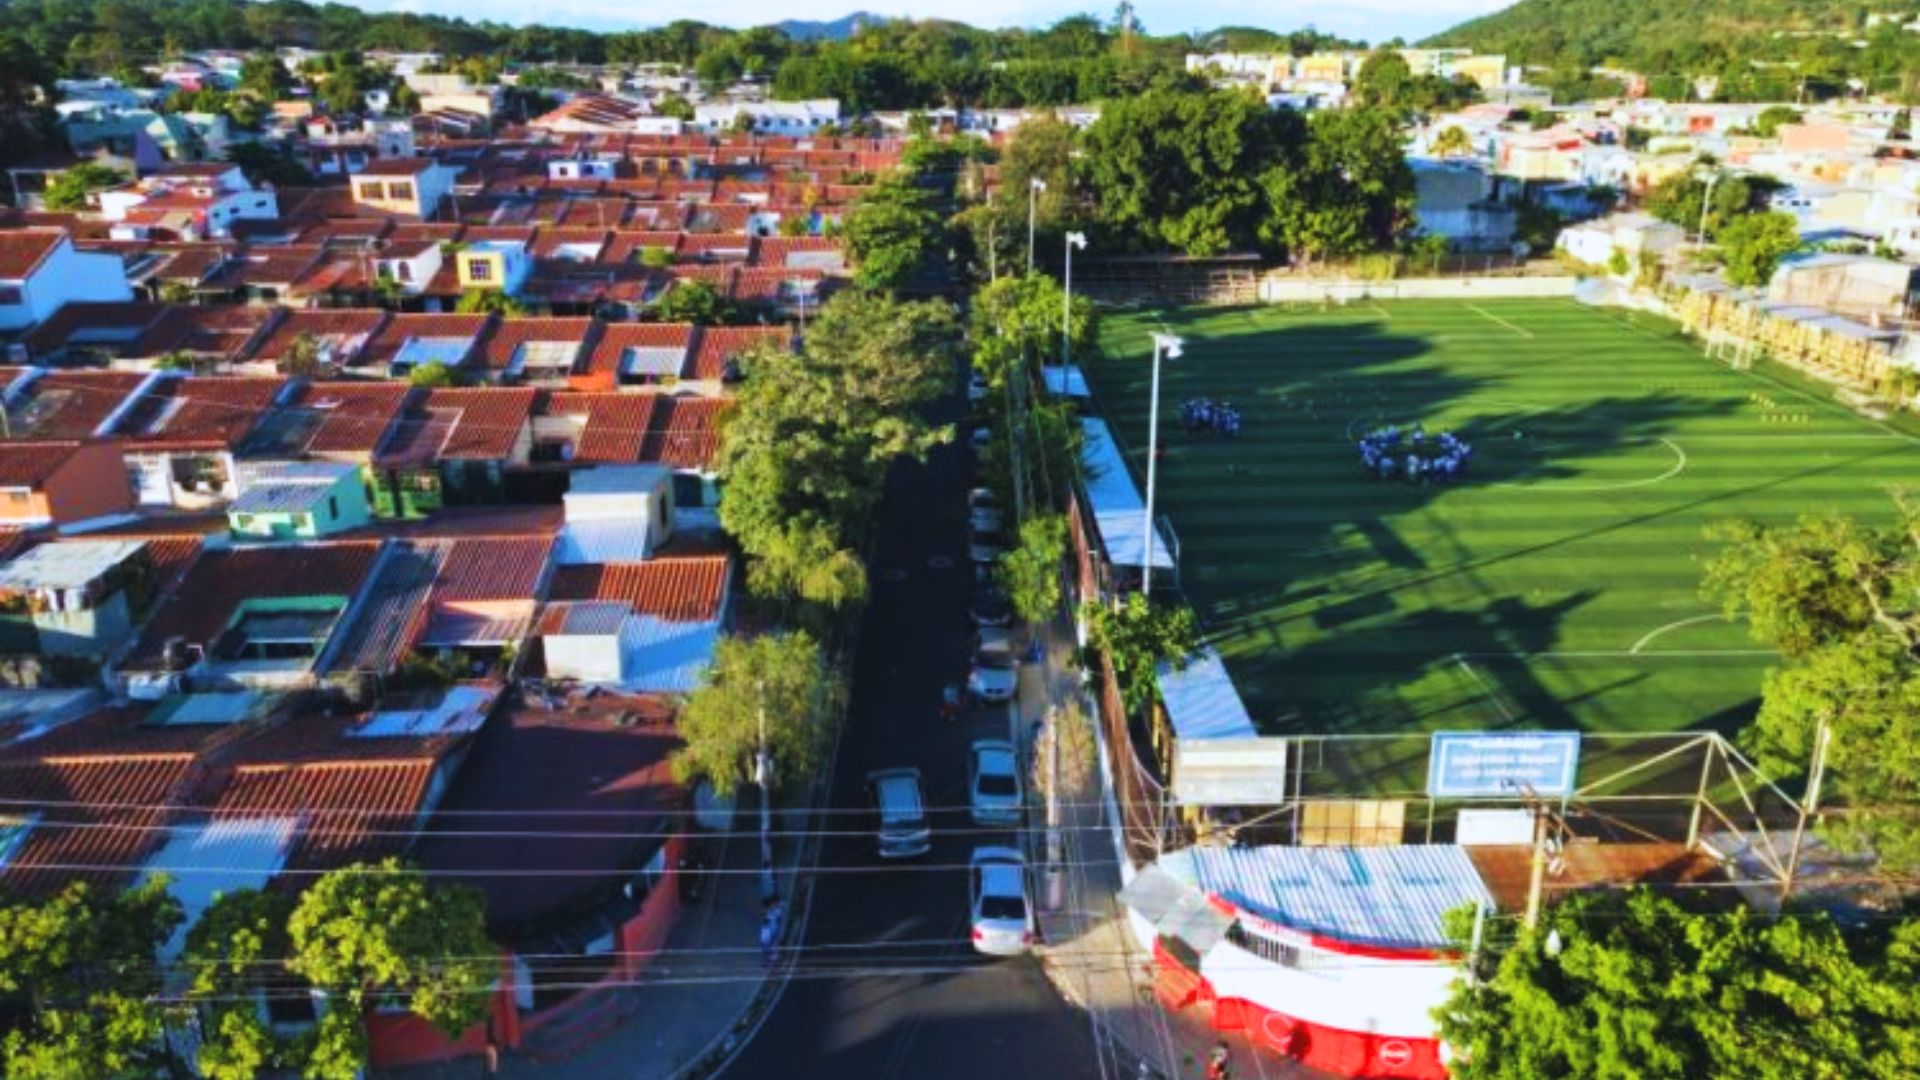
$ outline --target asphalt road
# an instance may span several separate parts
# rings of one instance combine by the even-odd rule
[[[975,737],[1007,734],[1005,709],[979,711],[967,720],[942,722],[937,712],[942,686],[964,675],[973,630],[965,613],[971,575],[966,549],[965,496],[972,461],[963,434],[956,444],[935,450],[926,464],[898,465],[891,475],[882,509],[872,591],[855,667],[848,722],[839,750],[830,805],[839,809],[865,805],[865,774],[877,768],[910,764],[922,770],[935,836],[930,854],[898,865],[879,861],[871,837],[828,837],[821,849],[820,865],[873,872],[818,874],[799,968],[755,1037],[723,1075],[728,1080],[822,1077],[837,1080],[1006,1080],[1100,1076],[1087,1016],[1060,999],[1035,960],[979,958],[970,947],[966,871],[918,868],[964,865],[976,843],[1012,841],[971,833],[965,807],[968,742]],[[871,828],[869,816],[834,814],[837,829]],[[937,415],[956,419],[961,408],[956,394]]]

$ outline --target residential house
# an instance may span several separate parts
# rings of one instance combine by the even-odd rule
[[[280,400],[288,384],[280,378],[184,377],[172,372],[158,372],[107,422],[108,433],[117,437],[140,505],[203,510],[227,504],[237,493],[234,477],[235,451]]]
[[[41,655],[108,657],[127,641],[158,598],[163,576],[149,549],[157,543],[141,539],[59,540],[40,544],[0,566],[0,622],[27,629],[33,641],[33,650]]]
[[[1555,246],[1581,263],[1603,267],[1608,266],[1615,252],[1622,252],[1636,267],[1651,259],[1657,261],[1678,250],[1687,238],[1679,227],[1644,214],[1615,214],[1615,215],[1563,229]]]
[[[563,387],[591,353],[601,325],[596,319],[583,317],[507,318],[502,320],[480,350],[479,363],[483,377],[496,381],[548,387]]]
[[[52,317],[65,304],[77,302],[125,302],[133,299],[123,260],[116,255],[87,253],[77,250],[65,229],[31,228],[0,231],[0,334],[19,332]]]
[[[1511,245],[1516,224],[1517,210],[1493,199],[1494,182],[1478,162],[1416,159],[1410,161],[1416,183],[1415,217],[1420,235],[1442,237],[1456,251],[1504,251]]]
[[[604,464],[572,473],[564,499],[565,515],[554,557],[563,565],[644,560],[673,536],[675,517],[672,472],[659,464]]]
[[[462,290],[502,291],[510,295],[519,295],[533,269],[533,260],[527,243],[523,241],[486,239],[471,243],[455,252],[455,264],[459,285]]]
[[[609,392],[543,394],[533,417],[531,462],[573,465],[638,463],[658,395]]]
[[[361,365],[369,374],[402,377],[423,364],[439,363],[457,372],[471,362],[494,325],[494,316],[483,314],[418,314],[402,313],[394,315],[370,341],[363,352]]]
[[[697,328],[689,324],[649,323],[613,323],[605,326],[581,370],[569,382],[576,390],[611,390],[621,386],[675,387],[689,370]]]
[[[736,101],[698,104],[695,108],[695,118],[691,126],[696,130],[707,132],[732,132],[745,120],[756,134],[804,136],[817,134],[823,126],[840,124],[842,115],[839,101],[832,99],[816,99],[803,101],[751,102]]]
[[[184,677],[197,688],[295,689],[315,685],[324,672],[327,647],[341,626],[350,621],[350,610],[372,575],[383,550],[379,541],[364,540],[236,547],[205,552],[159,608],[119,667],[130,691],[145,695],[178,690]]]
[[[243,457],[283,461],[313,459],[367,466],[395,428],[413,391],[406,383],[394,381],[303,380],[296,381],[280,407],[263,420],[242,447]]]
[[[784,327],[702,327],[691,367],[682,373],[680,389],[712,396],[722,393],[726,385],[740,379],[740,356],[755,348],[791,350],[793,343],[792,332]]]
[[[384,326],[391,315],[381,309],[304,309],[286,312],[248,359],[249,365],[299,376],[312,376],[335,372],[358,365],[369,342]]]
[[[411,400],[375,458],[375,509],[382,516],[416,517],[445,505],[496,504],[504,500],[506,473],[511,468],[525,468],[531,455],[531,413],[538,390],[523,388],[434,388]]]
[[[280,212],[275,191],[254,188],[239,167],[228,163],[171,164],[131,187],[106,190],[98,195],[102,215],[114,225],[109,234],[118,239],[167,239],[193,241],[230,237],[237,222],[278,220]]]
[[[351,178],[351,185],[354,201],[361,206],[423,219],[434,216],[443,200],[452,195],[458,170],[429,158],[391,157],[371,161]]]
[[[239,463],[236,472],[238,493],[226,511],[230,530],[236,540],[277,541],[321,539],[368,525],[373,515],[361,467],[349,463],[315,460],[311,461],[251,461]]]
[[[0,443],[0,524],[12,528],[53,526],[70,529],[105,523],[132,510],[134,501],[118,451],[110,445],[96,442],[17,439]]]
[[[556,681],[576,681],[638,692],[684,694],[697,690],[724,627],[730,592],[731,559],[723,554],[690,556],[663,556],[639,562],[565,565],[557,569],[539,625],[546,678]]]
[[[6,414],[5,437],[10,440],[90,440],[107,434],[110,422],[152,376],[135,372],[87,370],[51,370],[31,367],[8,383],[3,396]]]

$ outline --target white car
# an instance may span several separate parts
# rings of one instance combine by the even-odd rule
[[[985,626],[981,631],[968,681],[968,692],[977,700],[992,703],[1002,703],[1012,699],[1018,687],[1018,657],[1011,630]]]
[[[988,955],[1009,956],[1024,953],[1037,939],[1034,920],[1027,894],[1024,860],[1018,851],[1008,847],[990,846],[974,849],[970,866],[971,943],[977,951]]]
[[[984,487],[976,487],[969,490],[968,505],[970,511],[990,510],[998,512],[1000,508],[999,500],[991,488]]]
[[[977,824],[985,826],[1016,826],[1021,822],[1023,802],[1017,754],[1013,745],[1006,740],[982,739],[972,743],[970,755],[970,809],[972,820]]]

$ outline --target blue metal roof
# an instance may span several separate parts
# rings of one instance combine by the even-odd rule
[[[646,615],[637,615],[627,622],[622,641],[622,681],[625,688],[636,691],[659,693],[690,693],[699,688],[705,672],[711,661],[721,629],[721,621],[694,623],[669,621]]]
[[[554,558],[559,565],[638,562],[646,560],[649,554],[647,521],[640,518],[585,520],[568,521],[563,527],[557,539]]]
[[[1157,676],[1163,702],[1175,736],[1180,739],[1254,738],[1259,734],[1218,652],[1209,646],[1190,660],[1185,668],[1177,671],[1169,664],[1160,665]]]
[[[1452,943],[1442,929],[1442,917],[1447,911],[1477,902],[1493,907],[1493,899],[1464,848],[1454,845],[1410,845],[1390,847],[1193,847],[1163,855],[1158,864],[1173,877],[1229,901],[1244,911],[1287,927],[1356,944],[1415,949],[1444,948]]]
[[[1109,560],[1115,565],[1140,567],[1145,556],[1144,500],[1111,436],[1106,421],[1092,417],[1082,419],[1084,437],[1082,451],[1086,490],[1099,534]],[[1159,533],[1156,525],[1153,555],[1153,567],[1172,569],[1173,561],[1164,534]]]
[[[452,367],[458,367],[472,349],[474,339],[470,337],[410,337],[397,350],[391,362],[395,368],[406,368],[436,362]]]

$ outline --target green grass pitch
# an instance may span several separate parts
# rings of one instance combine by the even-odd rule
[[[1137,477],[1143,475],[1151,331],[1166,328],[1187,338],[1186,357],[1163,365],[1158,509],[1171,520],[1181,552],[1181,582],[1259,724],[1270,734],[1382,733],[1453,727],[1539,726],[1616,732],[1730,729],[1750,718],[1770,656],[1699,596],[1709,523],[1734,516],[1777,522],[1825,508],[1879,520],[1892,514],[1887,488],[1920,477],[1920,437],[1851,413],[1822,388],[1779,369],[1740,373],[1708,359],[1667,321],[1555,300],[1361,303],[1335,308],[1202,309],[1108,316],[1088,376]],[[1354,441],[1370,427],[1418,424],[1463,435],[1476,448],[1469,475],[1446,486],[1370,480],[1362,471]],[[1234,402],[1245,420],[1237,441],[1186,433],[1179,404],[1197,396]]]

